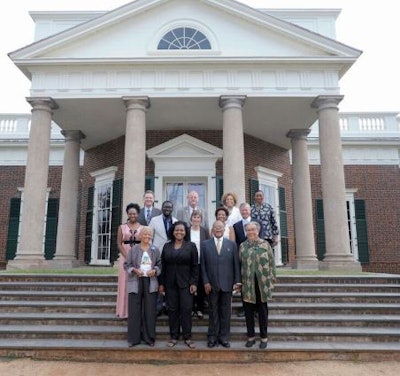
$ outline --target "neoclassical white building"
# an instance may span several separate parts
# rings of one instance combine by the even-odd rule
[[[360,269],[360,262],[352,254],[348,226],[345,179],[338,109],[341,99],[340,80],[360,55],[360,51],[335,40],[335,21],[340,12],[336,10],[281,10],[255,9],[232,0],[136,0],[109,12],[31,12],[36,27],[35,42],[9,54],[16,67],[32,81],[29,100],[32,107],[32,114],[17,253],[8,263],[8,268],[23,268],[50,265],[67,266],[84,259],[93,265],[109,264],[116,218],[120,221],[126,204],[133,201],[141,203],[145,188],[153,188],[159,204],[166,199],[173,199],[176,206],[183,205],[187,190],[197,189],[211,221],[221,193],[231,191],[237,194],[240,202],[251,201],[255,186],[264,190],[268,200],[274,204],[286,239],[276,251],[278,264],[289,261],[297,268]],[[66,140],[59,197],[56,248],[51,262],[45,260],[43,253],[49,168],[50,134],[52,120],[58,124]],[[318,121],[318,143],[323,211],[325,252],[322,263],[317,258],[315,228],[307,139],[312,124]],[[80,169],[80,149],[85,151],[85,164]]]

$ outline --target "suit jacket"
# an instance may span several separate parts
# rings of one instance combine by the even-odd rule
[[[237,247],[239,247],[241,243],[248,239],[247,238],[244,228],[242,220],[240,220],[233,225],[233,229],[235,233],[235,241],[237,245]],[[251,221],[258,222],[260,225],[259,238],[264,239],[263,233],[264,235],[263,227],[260,221],[259,221],[255,219],[251,219]]]
[[[215,292],[221,290],[224,292],[231,292],[235,283],[240,283],[241,279],[240,274],[239,258],[236,243],[226,238],[222,238],[222,242],[220,254],[218,254],[215,243],[214,238],[213,237],[201,243],[201,267],[203,282],[205,284],[210,283]]]
[[[153,245],[154,245],[162,252],[165,243],[169,241],[165,228],[164,221],[162,213],[161,215],[153,217],[150,222],[149,225],[153,230]],[[177,220],[176,218],[172,217],[172,223],[176,222]]]
[[[181,208],[177,210],[176,217],[180,220],[186,222],[189,226],[191,225],[190,218],[191,214],[190,213],[190,209],[188,206]],[[204,209],[197,208],[196,210],[202,213],[202,219],[201,226],[204,227],[207,231],[209,230],[207,213]]]
[[[139,277],[134,273],[132,271],[133,268],[138,269],[140,268],[143,252],[139,244],[135,245],[128,251],[127,258],[124,264],[124,267],[127,272],[127,289],[128,293],[138,293],[139,287]],[[158,277],[161,273],[161,259],[160,252],[155,246],[151,246],[148,252],[151,260],[151,264],[152,268],[156,270],[156,276],[150,278],[149,293],[158,292]]]
[[[184,241],[181,248],[177,251],[174,250],[174,244],[171,242],[166,243],[164,246],[161,257],[162,265],[162,270],[160,278],[160,284],[164,285],[166,289],[170,288],[174,288],[175,284],[180,288],[187,288],[191,285],[197,285],[199,276],[198,255],[196,245],[192,242],[188,241]]]
[[[149,225],[146,220],[146,215],[147,209],[144,207],[143,207],[140,212],[138,218],[138,222],[143,225],[145,226]],[[162,214],[161,210],[157,208],[153,207],[150,214],[150,219],[152,219],[154,217]]]

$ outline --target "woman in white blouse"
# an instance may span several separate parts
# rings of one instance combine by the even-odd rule
[[[241,220],[241,216],[239,208],[235,205],[237,205],[237,197],[235,193],[231,192],[228,192],[223,195],[221,200],[223,205],[228,211],[228,215],[227,219],[226,224],[230,227],[237,222]]]

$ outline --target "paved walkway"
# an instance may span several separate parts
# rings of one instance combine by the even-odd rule
[[[124,375],[128,374],[136,376],[161,376],[162,374],[192,376],[241,376],[245,375],[254,376],[329,376],[399,376],[400,362],[358,362],[328,361],[290,362],[282,363],[242,364],[215,364],[193,365],[147,365],[112,363],[92,363],[36,361],[29,359],[0,359],[0,375],[15,376],[106,376]]]

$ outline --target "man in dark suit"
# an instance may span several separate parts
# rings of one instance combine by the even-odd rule
[[[239,249],[241,243],[248,239],[245,230],[245,225],[252,221],[258,222],[260,225],[260,229],[259,236],[262,240],[264,238],[263,233],[263,228],[260,221],[251,218],[251,206],[247,203],[242,203],[239,207],[240,212],[242,219],[234,224],[230,229],[230,237],[229,235],[230,240],[235,241],[237,245],[238,249]],[[237,317],[244,317],[245,315],[243,307],[238,310]]]
[[[259,236],[262,239],[264,239],[263,233],[263,229],[261,225],[261,222],[256,219],[251,218],[251,206],[247,203],[242,203],[239,208],[242,219],[234,224],[230,230],[230,234],[229,239],[236,242],[238,248],[243,241],[247,240],[245,229],[245,225],[251,221],[255,221],[259,223],[261,227],[260,229]]]
[[[228,239],[223,237],[225,227],[221,221],[215,221],[212,228],[213,237],[208,240],[202,242],[200,250],[201,258],[201,269],[205,292],[209,300],[209,317],[208,340],[208,347],[213,348],[219,343],[226,348],[230,348],[230,331],[231,311],[232,289],[236,290],[240,289],[240,270],[238,253],[236,243]]]
[[[149,190],[147,190],[144,195],[144,205],[139,214],[138,219],[139,223],[145,226],[149,225],[150,222],[153,217],[157,216],[162,214],[161,210],[157,208],[154,207],[154,195],[153,191]]]
[[[187,197],[188,205],[182,208],[178,209],[176,215],[177,219],[186,222],[189,227],[190,225],[190,219],[193,211],[195,210],[200,212],[202,216],[202,220],[201,225],[203,227],[208,231],[209,231],[208,221],[208,217],[207,213],[198,206],[199,200],[199,194],[195,191],[189,192]]]

